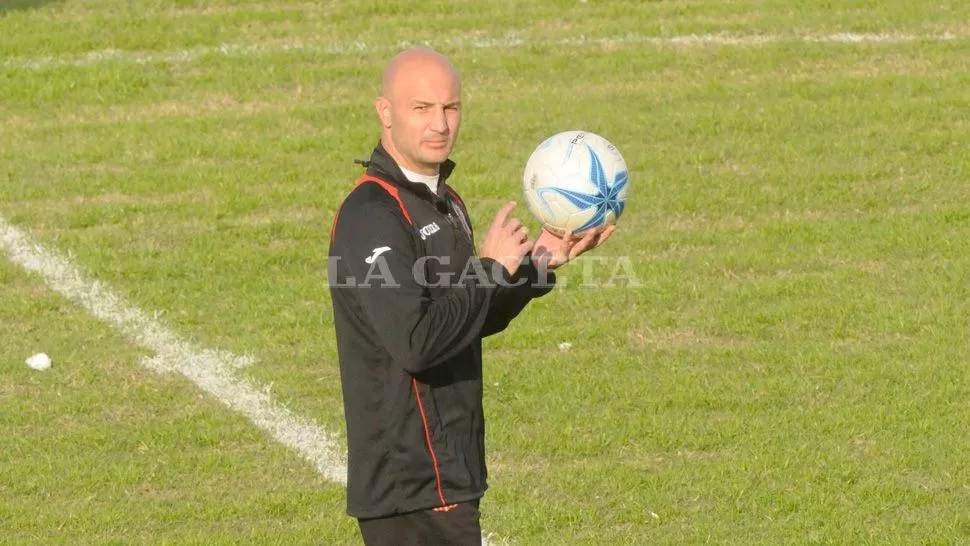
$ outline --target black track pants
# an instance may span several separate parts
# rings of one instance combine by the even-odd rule
[[[481,536],[479,500],[456,504],[448,511],[430,509],[382,518],[358,520],[365,546],[481,546]]]

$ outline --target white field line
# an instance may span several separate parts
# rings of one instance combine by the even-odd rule
[[[825,35],[779,35],[775,34],[753,35],[710,34],[660,37],[632,34],[610,37],[579,36],[560,40],[532,40],[511,35],[503,37],[457,37],[434,41],[375,44],[361,41],[325,44],[308,41],[294,41],[286,43],[251,44],[226,44],[165,51],[137,51],[110,49],[92,51],[79,55],[66,55],[31,57],[12,57],[3,61],[2,66],[10,68],[42,69],[66,66],[81,67],[112,63],[133,64],[169,63],[176,64],[189,63],[205,57],[239,57],[244,58],[292,52],[302,52],[326,55],[340,55],[397,51],[410,46],[430,46],[444,48],[494,49],[536,46],[570,47],[628,45],[645,44],[659,47],[672,46],[755,46],[773,43],[823,43],[846,44],[871,43],[897,43],[923,41],[933,42],[966,39],[968,36],[946,33],[940,34],[860,33],[837,33]]]
[[[132,341],[154,352],[155,356],[142,358],[142,365],[158,372],[178,372],[230,408],[244,415],[259,428],[267,432],[278,442],[292,449],[308,460],[325,479],[345,485],[347,470],[336,436],[313,422],[295,415],[272,398],[268,388],[256,386],[239,375],[239,370],[254,361],[249,355],[242,357],[223,351],[200,348],[182,338],[139,309],[132,306],[102,282],[88,278],[65,257],[46,248],[12,225],[0,213],[0,248],[12,262],[26,270],[41,275],[48,287],[80,305],[94,316],[113,325]],[[482,546],[496,546],[508,542],[493,534],[482,532]]]
[[[295,415],[273,399],[267,388],[258,387],[239,375],[239,368],[252,360],[247,357],[239,357],[227,352],[200,348],[182,338],[139,309],[132,306],[103,283],[87,278],[66,258],[40,245],[0,215],[0,248],[11,261],[26,270],[40,275],[51,289],[79,304],[96,317],[115,326],[130,340],[152,351],[156,356],[143,359],[142,364],[154,370],[180,373],[224,404],[247,417],[259,428],[269,433],[275,440],[297,452],[315,466],[318,472],[327,479],[342,484],[346,484],[346,466],[336,436],[313,422]]]
[[[342,453],[338,453],[336,436],[310,421],[295,415],[274,400],[266,388],[260,388],[239,376],[238,370],[252,360],[226,352],[200,348],[188,342],[124,300],[99,281],[87,279],[68,259],[45,248],[9,223],[0,214],[0,246],[10,260],[27,270],[41,275],[51,289],[78,303],[95,316],[114,325],[129,339],[153,351],[156,356],[141,360],[144,365],[154,370],[179,372],[229,407],[243,414],[280,443],[296,451],[315,466],[318,472],[330,481],[346,484],[346,470]],[[967,36],[944,33],[924,35],[839,33],[826,35],[692,35],[661,37],[633,34],[603,38],[582,36],[556,41],[531,40],[510,36],[495,38],[460,37],[434,42],[401,42],[393,44],[369,44],[361,41],[333,44],[294,42],[279,44],[229,44],[156,52],[109,49],[89,52],[78,56],[15,57],[4,60],[0,66],[8,68],[37,69],[93,66],[112,63],[133,64],[171,63],[180,64],[215,56],[244,58],[292,52],[332,55],[391,52],[414,45],[480,49],[517,48],[536,45],[571,47],[645,44],[659,47],[694,46],[753,46],[784,42],[852,44],[961,40]],[[499,539],[483,532],[483,545]]]

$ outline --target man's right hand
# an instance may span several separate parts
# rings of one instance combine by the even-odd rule
[[[509,201],[498,213],[490,226],[483,242],[480,254],[481,258],[490,258],[500,263],[506,270],[509,276],[513,276],[522,262],[522,258],[532,250],[534,242],[529,239],[528,229],[517,219],[508,216],[517,203]]]

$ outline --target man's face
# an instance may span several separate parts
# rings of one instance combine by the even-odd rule
[[[424,174],[437,174],[439,165],[447,159],[457,139],[461,118],[460,81],[452,69],[432,59],[418,59],[409,63],[399,71],[383,104],[379,98],[378,109],[386,134],[390,136],[391,146],[385,145],[403,167]]]

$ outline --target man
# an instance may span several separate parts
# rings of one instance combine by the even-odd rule
[[[613,228],[584,236],[559,238],[545,231],[533,243],[521,222],[509,216],[515,203],[504,205],[491,224],[476,256],[468,210],[448,182],[455,165],[448,158],[458,136],[461,119],[461,87],[459,75],[447,58],[430,49],[409,49],[388,62],[375,108],[382,127],[380,142],[365,165],[367,171],[342,204],[331,232],[330,277],[348,437],[348,513],[358,519],[365,544],[481,544],[478,503],[486,488],[482,399],[482,338],[503,330],[531,299],[551,291],[554,274],[543,274],[606,240]]]

